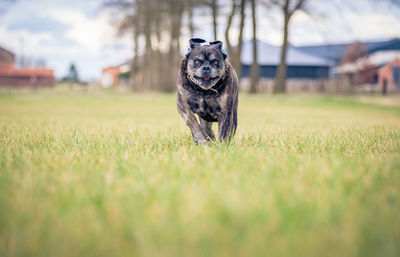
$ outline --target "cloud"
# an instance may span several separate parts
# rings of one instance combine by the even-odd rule
[[[55,1],[46,0],[36,1],[21,0],[9,8],[6,14],[0,17],[0,44],[19,55],[25,55],[35,58],[42,58],[46,59],[48,66],[54,69],[58,78],[63,77],[67,71],[70,63],[74,62],[79,70],[82,79],[91,79],[99,77],[102,67],[109,65],[114,65],[124,61],[132,55],[131,43],[128,37],[116,38],[114,29],[109,23],[108,14],[99,11],[99,1],[65,1],[61,0]]]
[[[57,20],[45,17],[41,17],[36,15],[28,15],[20,19],[9,23],[7,27],[10,30],[26,30],[33,33],[50,32],[56,34],[61,35],[70,27],[64,23],[58,22]]]
[[[69,29],[66,30],[65,35],[68,38],[76,41],[84,48],[88,51],[99,51],[104,45],[112,43],[116,41],[124,41],[115,37],[115,31],[108,22],[108,18],[100,14],[94,18],[87,17],[84,13],[78,11],[72,10],[74,11],[55,11],[50,14],[52,18],[61,22],[68,25]]]
[[[358,0],[344,4],[339,0],[330,2],[332,3],[337,2],[337,6],[332,8],[333,5],[322,4],[318,6],[314,6],[315,10],[311,11],[311,15],[301,11],[298,12],[293,16],[290,29],[291,34],[290,39],[293,44],[312,44],[332,42],[338,42],[359,40],[382,39],[386,39],[396,37],[400,37],[400,31],[396,28],[400,28],[400,21],[399,10],[392,7],[392,10],[389,10],[389,6],[385,4],[379,5],[372,1]]]

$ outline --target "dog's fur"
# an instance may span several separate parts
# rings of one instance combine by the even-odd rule
[[[237,123],[238,93],[238,79],[236,73],[230,63],[226,59],[227,55],[222,50],[222,42],[218,41],[211,42],[209,45],[200,45],[206,41],[200,39],[190,39],[190,49],[186,56],[182,61],[181,67],[178,74],[177,87],[178,91],[177,96],[177,105],[178,111],[190,129],[195,143],[205,143],[215,138],[212,128],[212,122],[218,122],[218,139],[221,141],[227,141],[233,138],[236,131]],[[198,115],[199,121],[196,119],[195,114]]]

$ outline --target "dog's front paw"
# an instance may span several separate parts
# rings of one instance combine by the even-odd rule
[[[206,136],[194,136],[193,138],[196,144],[205,144],[213,140],[210,137]]]

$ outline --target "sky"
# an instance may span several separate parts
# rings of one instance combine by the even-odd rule
[[[76,65],[81,79],[89,81],[96,81],[100,76],[102,68],[111,65],[115,65],[124,62],[132,57],[132,41],[130,35],[117,36],[116,31],[111,22],[115,17],[101,7],[102,0],[17,0],[14,4],[6,6],[6,10],[0,13],[0,46],[10,50],[20,56],[27,56],[34,59],[44,59],[48,67],[54,69],[57,79],[65,76],[71,63]],[[290,27],[290,43],[294,45],[302,45],[338,42],[350,42],[356,40],[376,40],[400,37],[400,9],[391,7],[382,0],[312,0],[307,12],[297,12],[293,17]],[[258,25],[257,34],[260,40],[279,45],[282,39],[282,25],[280,12],[276,9],[268,9],[263,6],[257,9]],[[211,19],[202,12],[195,14],[197,31],[195,35],[213,41]],[[222,40],[226,18],[226,14],[229,10],[229,5],[222,5],[218,33]],[[187,30],[182,29],[182,49],[187,49],[189,36]],[[245,28],[245,41],[251,39],[251,21],[247,18]],[[231,38],[237,38],[237,29],[232,29]],[[239,19],[235,18],[233,25],[237,25]],[[340,5],[345,1],[347,6]]]

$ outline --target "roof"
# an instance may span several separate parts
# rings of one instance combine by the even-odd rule
[[[400,58],[400,50],[392,50],[390,51],[381,51],[375,52],[368,56],[361,58],[360,62],[361,61],[365,60],[376,66],[379,66],[384,65],[390,62],[395,59]]]
[[[315,45],[303,46],[298,46],[294,48],[301,51],[305,53],[336,61],[337,62],[341,60],[346,49],[348,47],[356,43],[357,42],[352,42],[348,43],[328,44]],[[400,39],[398,38],[388,40],[372,41],[359,41],[366,46],[368,54],[378,51],[383,50],[391,50],[400,49]]]
[[[108,66],[102,69],[102,72],[120,72],[122,73],[129,72],[132,64],[133,59],[130,59],[120,64],[113,66]]]
[[[103,73],[108,72],[119,72],[120,68],[119,66],[109,66],[102,69],[102,71]]]
[[[325,67],[332,66],[332,62],[326,59],[311,55],[298,50],[292,46],[288,46],[287,59],[287,65],[296,66],[323,66]],[[276,66],[280,64],[280,59],[281,47],[276,46],[257,40],[258,60],[259,65],[267,65]],[[242,64],[247,65],[251,65],[253,61],[253,44],[252,40],[243,42],[243,46],[241,56],[242,60]]]
[[[379,67],[391,62],[395,60],[400,58],[400,50],[382,51],[382,50],[373,53],[367,56],[362,57],[357,60],[356,62],[343,64],[337,67],[336,72],[337,73],[353,73],[372,67]]]
[[[19,68],[21,69],[7,70],[0,70],[0,76],[29,76],[48,77],[54,77],[54,73],[52,69],[42,68],[32,68],[34,69],[28,68]]]

